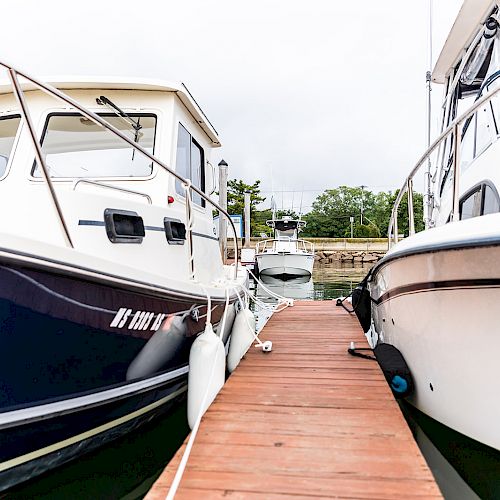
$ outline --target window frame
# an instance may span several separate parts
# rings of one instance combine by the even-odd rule
[[[79,179],[86,179],[98,181],[132,181],[139,180],[141,181],[150,180],[156,176],[157,170],[156,162],[152,162],[152,173],[148,176],[104,176],[72,177],[50,177],[52,182],[72,182]],[[51,111],[44,116],[44,125],[41,136],[40,144],[43,149],[43,141],[45,137],[51,116],[77,116],[84,117],[83,113],[71,111],[69,112],[59,111]],[[155,149],[157,145],[158,128],[160,114],[156,111],[143,111],[139,112],[131,111],[128,114],[133,117],[152,117],[156,119],[155,130],[153,141],[152,155],[154,155]],[[30,169],[29,180],[35,182],[44,182],[43,176],[35,177],[34,174],[37,162],[35,158]],[[93,110],[96,114],[102,118],[111,117],[117,117],[117,114],[112,112],[100,112],[100,110]]]
[[[500,206],[500,196],[495,186],[491,181],[487,180],[483,180],[473,186],[462,195],[459,202],[459,220],[469,220],[467,219],[462,219],[462,206],[465,201],[476,192],[480,192],[481,199],[480,206],[480,214],[477,216],[471,218],[479,217],[485,215],[484,212],[485,192],[486,186],[490,188],[496,198],[499,208]]]
[[[189,164],[189,175],[188,179],[192,180],[192,149],[193,144],[198,147],[201,153],[201,163],[200,182],[201,186],[195,186],[198,188],[206,195],[206,175],[205,168],[206,160],[205,151],[201,144],[197,141],[187,127],[180,121],[178,121],[177,132],[177,139],[175,145],[176,156],[175,161],[175,165],[176,173],[178,173],[177,166],[177,153],[179,141],[179,131],[181,126],[190,137]],[[200,204],[193,200],[194,206],[200,209],[206,209],[206,201],[202,196]],[[174,192],[184,200],[185,200],[185,195],[177,190],[177,180],[174,180]]]
[[[15,155],[15,151],[17,148],[23,124],[23,119],[21,113],[16,113],[12,114],[7,114],[0,116],[0,121],[10,119],[19,118],[20,120],[16,132],[6,167],[4,173],[0,177],[0,181],[3,181],[8,175],[10,171],[12,162]]]

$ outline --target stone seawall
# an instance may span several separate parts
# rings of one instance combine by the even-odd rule
[[[316,261],[324,263],[337,261],[342,262],[359,262],[374,263],[381,259],[387,251],[388,247],[388,243],[387,239],[381,238],[313,238],[303,238],[314,244]],[[234,258],[234,251],[232,245],[232,241],[228,241],[228,258]],[[256,244],[265,240],[259,238],[252,238],[250,244],[251,248],[255,248]],[[244,244],[240,239],[239,244],[239,249]]]
[[[320,251],[315,253],[315,261],[318,261],[322,263],[330,263],[335,261],[344,262],[374,263],[381,259],[385,254],[385,252],[365,251],[340,251],[336,252],[328,251]]]

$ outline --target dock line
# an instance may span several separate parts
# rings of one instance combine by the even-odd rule
[[[165,500],[173,500],[176,494],[185,471],[190,454],[198,433],[202,418],[206,410],[204,409],[213,379],[217,360],[217,352],[213,361],[210,375],[202,402],[200,406],[200,410],[192,430],[184,452]],[[288,299],[270,291],[269,292],[278,299],[278,304],[272,310],[272,314],[282,311],[293,304],[293,299]],[[263,352],[270,352],[272,349],[272,342],[268,340],[264,342],[260,340],[259,336],[265,325],[265,323],[258,332],[253,332],[256,343],[255,347],[261,347]],[[207,297],[207,311],[206,328],[211,328],[211,298],[209,292],[204,286],[200,284]],[[255,303],[269,311],[268,305],[253,296],[247,288],[241,285],[241,287],[246,300],[252,299]],[[224,327],[225,324],[229,302],[229,287],[226,287],[226,305],[223,316],[222,321]],[[232,287],[237,296],[242,310],[245,308],[242,298],[238,292],[237,287]],[[251,271],[249,271],[256,280],[260,282]],[[280,305],[284,305],[283,309],[278,309]],[[220,336],[224,330],[223,327],[220,330]],[[248,323],[249,329],[254,330]]]

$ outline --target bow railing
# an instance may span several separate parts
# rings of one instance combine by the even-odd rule
[[[446,148],[443,148],[443,160],[448,165],[448,159],[451,159],[451,172],[453,176],[452,193],[452,202],[451,221],[455,221],[459,220],[459,210],[460,150],[462,139],[462,132],[465,122],[475,114],[479,108],[488,103],[500,92],[500,86],[479,99],[462,114],[454,120],[451,123],[436,139],[419,159],[407,177],[396,198],[394,203],[388,228],[388,232],[389,248],[399,241],[398,226],[398,212],[402,199],[406,193],[408,200],[408,231],[410,236],[415,234],[415,219],[413,201],[413,183],[415,176],[420,169],[430,161],[431,155],[441,147],[450,137],[451,145],[450,155],[444,159]],[[429,213],[428,217],[431,223],[435,222]],[[428,179],[428,185],[430,188],[430,179]],[[427,197],[432,193],[428,192]],[[437,182],[441,180],[438,177]]]

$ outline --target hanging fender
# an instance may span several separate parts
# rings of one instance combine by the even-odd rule
[[[245,354],[255,339],[255,318],[253,313],[247,308],[246,308],[239,311],[236,315],[232,329],[227,360],[227,366],[230,373],[234,371],[238,365],[241,359]]]
[[[353,309],[357,317],[364,332],[367,333],[370,328],[371,324],[371,299],[369,291],[365,286],[358,286],[353,290],[352,295],[352,303]]]
[[[204,414],[224,384],[225,380],[225,350],[221,339],[214,332],[210,323],[205,329],[205,331],[196,338],[191,347],[189,359],[188,391],[187,402],[187,408],[188,424],[192,430],[200,414]]]
[[[226,343],[231,333],[236,315],[235,304],[229,304],[228,309],[226,316],[226,319],[223,332],[220,331],[222,326],[222,317],[216,329],[216,333],[222,340],[223,344],[227,344]]]
[[[155,332],[131,363],[128,368],[125,380],[129,380],[149,376],[164,367],[165,367],[177,357],[185,346],[187,330],[186,322],[184,317],[170,315],[165,321],[159,330]]]
[[[384,343],[380,343],[372,350],[396,399],[397,398],[403,398],[408,396],[414,391],[414,382],[409,368],[401,352],[393,345]]]

